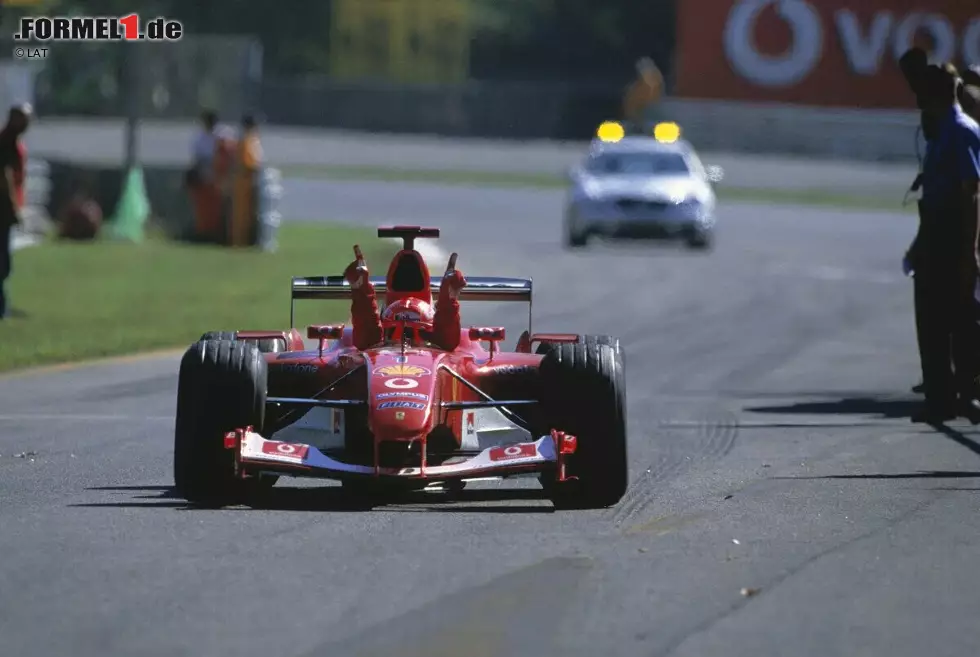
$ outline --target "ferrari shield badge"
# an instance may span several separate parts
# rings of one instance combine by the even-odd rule
[[[401,411],[398,411],[394,413],[395,420],[404,420],[405,418],[405,412]]]

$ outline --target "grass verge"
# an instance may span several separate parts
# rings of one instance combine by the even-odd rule
[[[413,170],[371,166],[299,165],[280,166],[284,177],[313,179],[320,178],[339,180],[365,180],[389,182],[413,182],[452,185],[466,185],[505,188],[564,189],[568,182],[559,175],[512,172],[451,170]],[[780,204],[787,204],[913,213],[914,207],[901,208],[901,196],[882,192],[874,194],[843,194],[829,190],[814,189],[737,188],[718,185],[717,193],[720,200]]]
[[[139,245],[103,241],[79,244],[52,242],[16,251],[7,290],[13,316],[0,323],[0,371],[57,363],[79,361],[189,345],[207,330],[261,329],[287,329],[289,322],[289,283],[291,276],[337,274],[353,259],[352,244],[361,243],[370,266],[377,271],[385,270],[396,246],[379,240],[374,231],[333,225],[300,224],[281,227],[278,252],[272,254],[210,246],[181,244],[154,239]],[[298,301],[296,326],[318,322],[345,321],[350,310],[347,302]]]

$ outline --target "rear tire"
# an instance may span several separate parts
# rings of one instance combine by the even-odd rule
[[[180,364],[174,446],[174,480],[176,493],[191,502],[220,502],[232,500],[275,484],[275,476],[241,480],[234,476],[234,453],[224,447],[224,434],[249,425],[261,432],[264,423],[268,373],[265,358],[255,345],[227,340],[206,340],[194,344],[185,353]]]
[[[550,425],[547,429],[557,429],[575,436],[578,441],[577,452],[569,457],[567,475],[579,478],[575,481],[545,485],[557,507],[564,508],[605,508],[616,504],[625,495],[628,484],[628,461],[625,383],[622,355],[613,344],[599,344],[599,336],[587,336],[582,342],[551,345],[540,365],[542,398]]]
[[[261,353],[280,353],[284,351],[285,347],[281,340],[264,338],[265,339],[242,341],[245,342],[255,344]],[[228,341],[237,341],[237,332],[221,331],[211,331],[203,334],[199,341],[213,340]]]

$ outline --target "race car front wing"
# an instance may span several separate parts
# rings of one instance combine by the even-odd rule
[[[368,477],[374,478],[421,479],[439,481],[540,472],[555,469],[556,481],[563,482],[574,478],[566,475],[566,457],[577,450],[577,440],[574,436],[555,430],[533,442],[518,443],[490,447],[463,461],[445,465],[425,465],[421,467],[385,468],[345,463],[330,457],[310,445],[269,440],[254,431],[252,426],[226,433],[224,440],[225,449],[234,450],[236,476],[247,478],[263,472],[299,476],[338,479]]]

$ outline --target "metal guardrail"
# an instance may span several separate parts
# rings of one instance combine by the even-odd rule
[[[283,194],[282,178],[281,171],[275,168],[267,167],[261,170],[257,184],[257,193],[258,205],[257,212],[258,230],[257,239],[258,245],[263,251],[272,252],[277,249],[276,235],[281,224],[282,217],[278,207]]]
[[[26,204],[30,207],[47,208],[51,192],[50,169],[47,161],[29,159],[26,167],[25,188]]]

